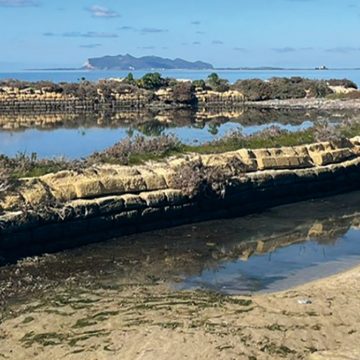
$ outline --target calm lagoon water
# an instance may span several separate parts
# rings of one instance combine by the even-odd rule
[[[310,70],[279,70],[275,71],[263,70],[250,71],[216,70],[194,71],[186,70],[165,70],[160,72],[163,76],[180,79],[205,79],[211,72],[217,72],[223,78],[228,79],[231,83],[239,79],[249,79],[253,78],[268,79],[272,77],[288,77],[297,76],[315,79],[330,79],[335,78],[339,79],[346,78],[352,80],[360,86],[360,70],[328,70],[324,71]],[[84,77],[88,80],[96,80],[114,77],[125,77],[130,71],[25,71],[23,72],[16,72],[0,73],[0,79],[7,79],[11,78],[21,80],[34,81],[47,80],[55,82],[75,82]],[[147,71],[134,71],[133,73],[136,78],[142,77]]]
[[[14,156],[20,153],[27,153],[25,154],[37,153],[39,158],[60,157],[65,157],[71,159],[79,158],[87,156],[96,151],[100,151],[113,145],[117,142],[129,137],[129,131],[132,127],[113,128],[101,128],[93,127],[89,128],[67,129],[61,128],[49,130],[28,129],[24,131],[0,131],[0,152],[9,156]],[[296,131],[308,128],[312,126],[311,121],[305,121],[298,125],[288,125],[273,123],[250,126],[242,126],[237,123],[229,122],[219,125],[214,132],[214,127],[206,125],[202,128],[198,128],[190,126],[165,128],[161,130],[161,134],[174,135],[183,142],[189,144],[200,144],[215,139],[220,138],[232,131],[241,130],[244,134],[249,135],[267,128],[274,125],[290,131]],[[138,130],[131,130],[131,136],[144,135]]]

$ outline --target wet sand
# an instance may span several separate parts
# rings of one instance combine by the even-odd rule
[[[173,293],[165,283],[158,283],[155,278],[150,285],[133,284],[92,291],[69,287],[53,295],[48,295],[38,301],[21,306],[11,306],[4,310],[0,328],[0,358],[9,359],[156,359],[239,359],[256,360],[265,359],[358,360],[360,356],[360,266],[347,272],[311,283],[280,293],[250,296],[230,297],[207,292],[192,291]]]

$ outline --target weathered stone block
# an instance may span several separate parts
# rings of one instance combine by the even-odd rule
[[[33,180],[28,182],[25,187],[20,190],[22,196],[25,200],[28,203],[35,206],[44,203],[52,197],[46,189],[41,183],[39,180],[35,179]]]
[[[250,150],[245,149],[241,149],[237,151],[237,153],[245,166],[245,168],[246,172],[250,172],[257,171],[258,169],[258,165],[257,163],[255,154]]]
[[[0,201],[0,208],[2,208],[4,210],[10,211],[12,210],[21,208],[24,201],[24,200],[20,194],[14,194],[9,194],[4,196]]]
[[[127,224],[132,222],[139,218],[140,215],[139,210],[131,210],[129,211],[125,211],[121,213],[114,215],[113,219],[118,223]]]
[[[94,200],[84,200],[80,199],[82,200],[75,200],[68,204],[73,208],[74,212],[74,215],[79,218],[85,218],[97,215],[99,212],[99,208],[98,203]]]
[[[77,177],[76,173],[69,171],[63,171],[53,174],[45,175],[39,178],[49,187],[52,194],[57,200],[62,201],[72,200],[77,198],[76,190],[74,183]]]
[[[167,186],[164,176],[161,175],[154,172],[146,171],[142,170],[141,173],[142,176],[146,185],[147,190],[150,191],[154,190],[165,189]]]
[[[353,151],[348,148],[345,148],[341,149],[337,149],[332,151],[331,153],[333,158],[333,162],[336,163],[338,163],[354,157],[354,155]]]
[[[138,195],[130,194],[126,194],[120,197],[124,201],[125,209],[129,210],[142,208],[145,207],[146,207],[146,202]]]
[[[263,156],[257,156],[258,169],[260,170],[271,169],[276,169],[277,167],[277,162],[275,157]]]
[[[100,196],[104,193],[104,188],[102,184],[98,178],[90,179],[83,178],[83,179],[76,181],[74,185],[75,187],[76,197],[79,198],[89,198],[93,197]]]
[[[322,166],[343,161],[351,158],[355,155],[354,154],[351,150],[347,148],[342,148],[344,149],[337,149],[328,151],[314,152],[310,152],[310,156],[315,165]]]
[[[110,196],[108,197],[104,197],[97,199],[96,200],[99,207],[100,214],[117,213],[123,211],[125,208],[125,204],[124,199],[120,196]]]
[[[140,198],[146,202],[147,206],[154,207],[159,207],[164,206],[167,202],[167,198],[164,192],[165,191],[153,191],[151,192],[144,192],[139,194]]]
[[[128,177],[124,177],[123,179],[124,189],[125,193],[132,192],[140,192],[148,190],[144,179],[142,176],[138,175],[139,176]]]
[[[156,167],[154,168],[154,172],[163,178],[165,182],[165,187],[169,188],[173,187],[174,183],[174,177],[176,176],[176,172],[172,168],[163,166],[165,167]]]
[[[332,163],[333,159],[330,153],[325,151],[321,151],[315,152],[310,151],[310,156],[312,160],[315,165],[320,166],[326,165]]]
[[[77,196],[74,184],[70,183],[66,184],[62,184],[50,189],[51,192],[55,199],[61,202],[75,199],[78,197]]]
[[[120,175],[124,177],[128,177],[140,175],[140,174],[139,170],[134,167],[126,166],[112,166],[112,168],[116,171],[118,175]]]
[[[316,152],[323,152],[325,149],[324,143],[317,143],[315,144],[307,145],[306,147],[308,151],[313,153]]]
[[[173,205],[178,205],[186,203],[188,200],[188,196],[184,195],[181,190],[177,190],[169,189],[168,190],[164,190],[164,193],[166,197],[168,204]]]
[[[270,157],[271,156],[270,152],[266,149],[254,149],[256,150],[252,150],[252,152],[255,156],[258,161],[258,158]]]
[[[161,220],[161,215],[163,211],[163,209],[161,208],[156,208],[148,207],[150,208],[146,208],[142,211],[141,216],[143,218],[147,221],[149,221],[149,219],[156,219]]]
[[[101,177],[101,182],[103,187],[103,191],[104,191],[103,195],[110,194],[121,194],[125,193],[124,177],[119,175],[105,175]]]

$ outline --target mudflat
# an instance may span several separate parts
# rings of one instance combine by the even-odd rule
[[[284,292],[251,296],[226,296],[208,292],[196,291],[174,292],[167,284],[156,282],[150,285],[130,284],[91,291],[68,287],[55,295],[48,295],[41,299],[25,305],[10,305],[4,310],[0,328],[0,357],[6,359],[165,359],[265,359],[358,360],[360,356],[360,295],[360,266],[349,271],[304,285]]]

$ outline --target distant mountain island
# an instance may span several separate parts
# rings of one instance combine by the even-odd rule
[[[128,54],[124,55],[106,56],[88,59],[83,68],[89,70],[156,70],[173,69],[196,70],[206,70],[214,68],[212,64],[206,63],[201,61],[191,62],[178,58],[173,60],[171,59],[154,56],[146,56],[137,58]]]

